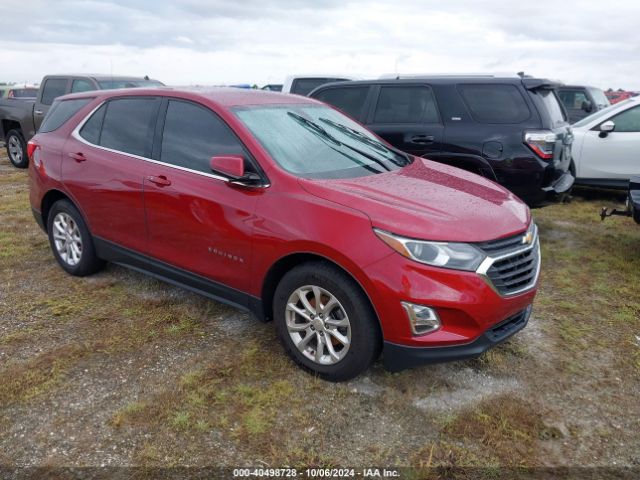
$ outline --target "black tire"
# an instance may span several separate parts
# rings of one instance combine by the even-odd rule
[[[18,130],[13,129],[8,132],[5,140],[8,157],[13,166],[17,168],[27,168],[28,164],[27,145],[21,132]],[[16,154],[12,152],[11,147],[13,143],[20,148],[21,156],[18,152],[18,158],[16,158]]]
[[[55,258],[63,269],[68,273],[75,276],[86,276],[95,273],[104,267],[105,262],[97,257],[93,243],[92,237],[78,209],[69,200],[58,200],[51,208],[48,215],[47,224],[47,229],[50,245]],[[53,233],[57,230],[53,222],[60,213],[65,214],[73,220],[79,232],[79,237],[81,241],[81,251],[78,262],[74,264],[65,260],[58,251]]]
[[[302,264],[289,271],[281,280],[276,290],[273,302],[275,327],[277,334],[287,353],[294,361],[306,370],[315,374],[328,381],[344,381],[355,377],[367,369],[381,353],[382,337],[377,317],[368,299],[356,282],[342,270],[327,262],[314,261]],[[337,299],[347,315],[351,326],[351,340],[350,345],[343,358],[331,365],[322,365],[308,358],[297,348],[288,330],[285,314],[289,298],[297,289],[313,284],[329,292]]]

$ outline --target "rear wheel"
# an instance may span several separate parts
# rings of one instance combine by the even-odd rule
[[[28,164],[27,145],[20,131],[14,129],[8,132],[6,138],[6,143],[7,153],[10,161],[16,168],[26,168]]]
[[[309,262],[294,268],[284,276],[277,288],[274,299],[274,321],[279,338],[289,356],[301,366],[327,380],[340,381],[351,379],[366,370],[380,353],[381,337],[378,321],[366,297],[360,288],[347,274],[330,264],[323,262]]]
[[[58,200],[51,208],[48,216],[47,229],[51,248],[56,259],[62,268],[70,274],[76,276],[85,276],[96,272],[104,266],[104,262],[96,256],[91,235],[80,213],[74,205],[67,200]]]

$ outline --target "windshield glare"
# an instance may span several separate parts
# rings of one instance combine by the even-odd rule
[[[382,143],[374,135],[352,120],[331,108],[320,105],[297,104],[262,107],[240,107],[235,109],[235,113],[282,168],[298,176],[309,178],[351,178],[376,174],[396,170],[410,163],[410,157]]]

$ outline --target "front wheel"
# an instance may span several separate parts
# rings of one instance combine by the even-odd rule
[[[27,145],[20,131],[16,130],[11,130],[7,133],[6,140],[6,146],[9,159],[13,166],[17,168],[26,168],[28,164]]]
[[[379,355],[381,346],[381,334],[376,316],[367,298],[354,280],[341,270],[325,262],[309,262],[296,267],[285,275],[276,289],[274,300],[274,322],[278,336],[289,356],[301,366],[327,380],[340,381],[351,379],[366,370]]]

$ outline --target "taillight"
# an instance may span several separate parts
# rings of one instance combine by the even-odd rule
[[[541,158],[545,160],[549,160],[553,159],[554,150],[557,137],[553,132],[547,131],[530,131],[525,133],[524,140],[528,147]]]
[[[39,146],[37,143],[32,140],[30,140],[27,145],[27,152],[29,159],[33,161],[33,155],[36,150]]]

